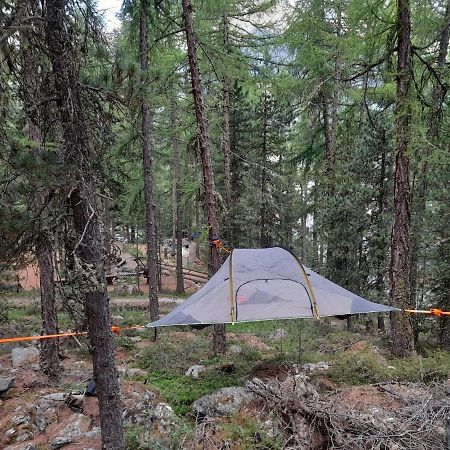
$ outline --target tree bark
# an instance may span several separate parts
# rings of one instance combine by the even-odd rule
[[[152,154],[151,131],[152,121],[149,104],[146,93],[148,65],[148,19],[144,0],[141,0],[140,11],[140,66],[142,73],[142,103],[141,107],[142,111],[142,144],[145,200],[146,208],[146,232],[147,254],[147,261],[149,293],[150,316],[152,321],[157,320],[159,311],[158,298],[158,279],[157,256],[156,233],[155,212],[153,190]]]
[[[201,89],[201,83],[196,51],[196,43],[193,30],[192,17],[192,8],[190,0],[182,0],[183,16],[185,28],[193,96],[198,132],[198,138],[202,163],[206,210],[209,228],[209,238],[211,242],[219,237],[215,198],[214,193],[214,176],[209,146],[209,139]],[[226,339],[225,324],[214,325],[214,343],[213,348],[215,353],[223,355],[226,351]],[[210,245],[210,273],[213,274],[218,271],[221,265],[218,249],[215,245]]]
[[[179,153],[179,144],[177,136],[177,111],[176,98],[174,97],[171,102],[171,114],[172,136],[173,161],[174,179],[174,183],[173,187],[174,191],[174,232],[176,243],[176,293],[181,294],[185,292],[184,287],[183,269],[182,250],[182,238],[181,215],[181,190],[180,186],[181,180]]]
[[[407,309],[411,306],[410,283],[410,218],[409,159],[407,155],[410,137],[410,120],[411,116],[410,95],[410,87],[412,75],[411,58],[411,42],[410,38],[411,24],[409,0],[398,0],[397,4],[398,24],[398,46],[396,110],[396,141],[394,187],[394,219],[391,238],[391,255],[389,272],[390,284],[390,301],[392,305],[402,309]],[[391,336],[393,353],[399,356],[406,356],[413,351],[413,336],[409,317],[403,312],[393,312],[391,316]]]
[[[87,133],[87,127],[78,79],[77,58],[70,32],[70,20],[66,17],[66,0],[46,0],[44,8],[46,38],[48,53],[53,69],[53,82],[58,111],[63,132],[63,160],[71,171],[72,177],[67,196],[73,212],[73,219],[78,241],[75,249],[80,261],[82,276],[82,285],[92,353],[94,378],[98,395],[103,448],[107,450],[120,450],[125,449],[122,418],[122,406],[119,389],[118,374],[115,366],[113,340],[111,330],[111,322],[104,269],[101,236],[95,199],[95,191],[91,169],[92,165],[92,156]]]
[[[223,113],[222,136],[222,148],[224,159],[224,169],[225,191],[226,214],[230,216],[231,210],[232,195],[231,192],[231,150],[230,127],[230,80],[225,70],[223,78],[222,94],[223,100],[223,105],[222,109]],[[223,36],[224,50],[226,55],[229,56],[230,52],[229,41],[229,26],[228,17],[225,13],[223,17]],[[225,228],[227,241],[231,242],[231,232],[230,221],[226,220],[227,225]]]
[[[377,212],[377,227],[380,233],[383,233],[384,228],[383,225],[384,222],[383,217],[385,211],[386,199],[386,194],[387,194],[385,185],[386,173],[386,161],[385,138],[385,131],[383,128],[382,133],[382,142],[380,172],[378,190],[378,197],[377,201],[378,205]],[[385,245],[380,245],[377,249],[376,268],[377,266],[376,283],[376,289],[378,293],[378,301],[384,302],[385,292],[385,282],[384,278],[385,266]],[[383,332],[385,331],[385,326],[384,317],[382,314],[378,314],[378,329]]]
[[[263,133],[262,138],[262,144],[261,148],[262,152],[261,158],[262,158],[261,182],[260,189],[260,245],[262,249],[272,245],[270,233],[268,233],[266,200],[267,182],[267,175],[266,170],[268,147],[267,143],[268,137],[268,114],[267,93],[263,92],[263,112],[262,120],[263,118],[262,129]]]
[[[40,280],[41,312],[42,334],[55,334],[59,333],[56,303],[55,280],[52,239],[45,210],[49,200],[49,193],[47,189],[37,183],[35,187],[34,210],[40,212],[38,237],[35,249],[35,255],[38,263]],[[26,117],[29,140],[35,143],[37,148],[34,152],[37,161],[41,162],[43,141],[42,130],[42,119],[39,108],[33,107],[38,99],[42,97],[42,80],[40,76],[39,58],[30,39],[33,31],[43,38],[43,28],[39,28],[31,31],[25,30],[20,33],[20,44],[22,48],[22,71],[21,75],[22,91]],[[62,368],[59,359],[59,339],[48,339],[40,341],[40,363],[42,371],[48,375],[51,380],[58,381],[60,377]],[[37,2],[32,1],[23,3],[24,10],[29,9],[29,15],[35,15],[38,10]]]

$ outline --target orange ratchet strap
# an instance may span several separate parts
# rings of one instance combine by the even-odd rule
[[[448,311],[444,311],[440,309],[434,308],[435,309],[425,310],[415,310],[405,309],[404,312],[408,314],[424,314],[424,315],[440,317],[450,316],[450,312]]]

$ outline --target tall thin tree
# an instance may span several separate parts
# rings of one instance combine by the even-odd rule
[[[40,64],[42,54],[33,41],[33,36],[37,38],[43,38],[43,29],[40,21],[32,22],[29,27],[23,29],[20,34],[21,60],[21,75],[22,93],[25,110],[28,138],[33,144],[36,160],[39,165],[43,162],[42,154],[43,150],[43,124],[41,108],[35,106],[38,100],[43,97],[42,80],[44,69]],[[35,249],[35,253],[39,269],[41,305],[42,334],[55,334],[59,333],[56,305],[55,274],[53,251],[53,241],[48,219],[49,190],[38,181],[34,183],[35,192],[34,201],[34,208],[38,217],[39,229]],[[61,373],[61,366],[59,360],[59,343],[57,339],[41,340],[40,347],[40,364],[43,372],[47,374],[52,380],[58,380]],[[27,18],[32,17],[39,17],[39,9],[36,1],[22,1],[23,11]]]
[[[171,134],[173,157],[173,170],[174,178],[173,183],[174,205],[174,235],[176,246],[176,293],[180,294],[184,292],[183,260],[182,255],[182,236],[181,213],[181,170],[180,165],[179,142],[177,134],[178,127],[177,110],[177,104],[175,92],[171,101],[171,119],[172,130]]]
[[[151,132],[152,122],[151,111],[147,95],[148,87],[148,69],[149,65],[148,44],[148,6],[146,0],[140,0],[140,58],[142,99],[141,103],[142,119],[142,147],[144,178],[144,190],[146,210],[146,232],[147,254],[147,261],[149,292],[150,312],[151,320],[154,321],[158,319],[158,282],[157,259],[156,232],[155,211],[153,189],[153,171],[152,167],[153,163]]]
[[[196,41],[193,29],[192,12],[192,6],[190,0],[182,0],[183,17],[185,29],[190,71],[193,96],[198,132],[198,140],[201,156],[206,210],[209,228],[209,238],[211,243],[219,238],[219,233],[214,188],[214,176],[209,145],[209,139],[202,95],[200,74],[198,64],[196,46]],[[226,333],[224,324],[219,324],[214,326],[214,343],[213,348],[215,353],[222,354],[226,352]],[[210,244],[210,256],[211,260],[210,271],[213,274],[218,271],[221,265],[220,256],[216,245]]]
[[[412,76],[411,53],[411,16],[409,0],[397,0],[397,29],[398,35],[397,58],[396,126],[395,174],[394,179],[394,218],[391,239],[391,254],[389,271],[390,289],[390,301],[392,305],[404,309],[410,307],[411,298],[410,289],[410,222],[411,218],[410,209],[409,158],[407,153],[410,140],[411,124],[411,112],[410,93]],[[391,336],[394,355],[405,356],[413,351],[413,337],[411,325],[407,315],[401,312],[391,314]]]
[[[44,4],[44,22],[48,55],[53,69],[53,87],[62,133],[62,159],[71,173],[71,182],[66,195],[72,209],[74,226],[78,239],[75,250],[79,259],[81,286],[88,325],[90,343],[92,349],[93,369],[99,403],[102,438],[102,445],[105,450],[125,450],[122,417],[122,405],[120,394],[118,377],[114,357],[114,349],[104,267],[104,255],[95,196],[96,196],[92,167],[93,153],[90,147],[85,108],[83,108],[79,74],[78,56],[73,42],[72,23],[67,11],[68,7],[67,0],[46,0]]]

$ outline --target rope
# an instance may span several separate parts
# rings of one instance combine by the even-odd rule
[[[63,333],[44,335],[24,336],[20,337],[8,338],[4,338],[0,339],[0,344],[8,343],[13,342],[20,342],[37,340],[54,339],[65,337],[71,337],[84,336],[88,334],[88,332],[66,332],[68,333]],[[120,335],[122,331],[138,329],[142,329],[146,327],[142,326],[136,326],[120,327],[115,325],[111,327],[112,333]]]

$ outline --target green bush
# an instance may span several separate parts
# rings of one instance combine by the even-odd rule
[[[396,379],[399,381],[407,381],[416,382],[420,381],[425,382],[441,381],[447,379],[450,375],[450,353],[442,350],[436,349],[424,353],[424,355],[418,355],[403,359],[397,359],[392,361],[392,365],[396,367]]]
[[[364,351],[356,352],[349,352],[339,355],[332,364],[330,371],[328,373],[328,377],[332,380],[339,383],[355,385],[362,384],[368,384],[386,381],[390,379],[391,375],[386,365],[380,362],[379,357],[372,353]]]

